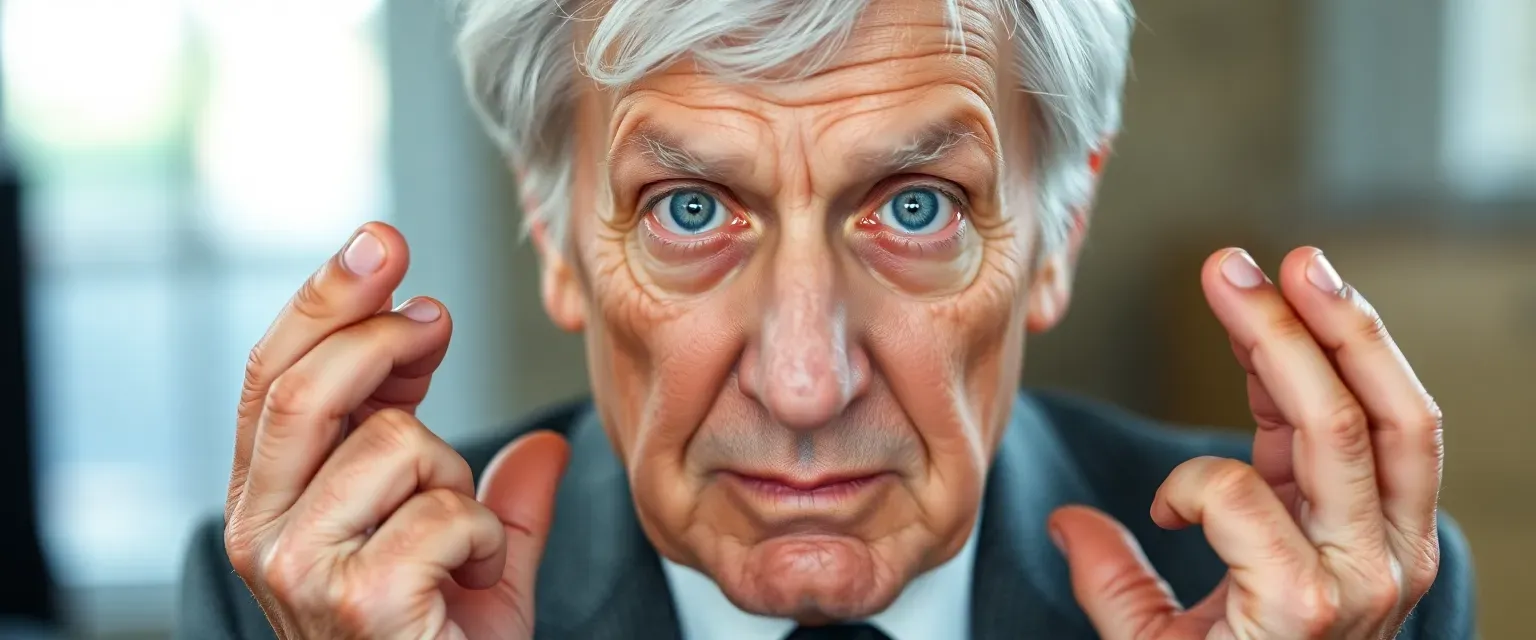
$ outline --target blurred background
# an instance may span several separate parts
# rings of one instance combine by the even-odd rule
[[[421,415],[450,441],[506,422],[538,406],[583,392],[580,341],[553,330],[538,306],[533,258],[518,240],[514,189],[462,98],[443,2],[427,0],[0,0],[0,147],[5,169],[0,195],[0,373],[7,418],[0,430],[0,615],[84,638],[158,638],[172,632],[180,561],[191,525],[221,510],[233,437],[233,416],[246,354],[293,289],[363,221],[382,218],[400,227],[412,243],[413,268],[401,293],[436,295],[456,314],[455,342]],[[1487,638],[1526,638],[1536,535],[1536,463],[1528,394],[1536,392],[1536,0],[1162,0],[1141,2],[1124,132],[1106,178],[1070,318],[1060,330],[1030,342],[1029,384],[1075,390],[1171,421],[1250,428],[1242,376],[1199,294],[1198,265],[1220,246],[1245,245],[1271,270],[1288,249],[1303,243],[1321,245],[1341,272],[1373,301],[1447,415],[1447,477],[1442,500],[1464,526],[1478,560],[1481,618]]]

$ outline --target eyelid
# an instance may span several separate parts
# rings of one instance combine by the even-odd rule
[[[699,191],[704,192],[718,199],[727,209],[730,214],[737,215],[740,207],[735,205],[735,200],[717,186],[707,182],[694,180],[668,180],[648,185],[640,191],[643,196],[648,190],[654,193],[641,199],[638,211],[643,215],[648,215],[655,206],[663,199],[680,191]]]
[[[931,188],[950,200],[962,216],[969,217],[970,209],[969,202],[964,193],[964,189],[943,179],[924,175],[901,176],[888,180],[875,190],[878,196],[872,211],[889,203],[891,199],[903,191],[913,188]]]
[[[917,188],[927,188],[935,190],[953,205],[955,215],[963,220],[969,220],[971,216],[971,209],[968,201],[963,194],[965,190],[942,179],[924,175],[910,175],[884,181],[873,193],[878,194],[874,205],[864,207],[860,213],[851,218],[853,224],[861,226],[870,224],[887,227],[881,220],[881,209],[887,206],[895,196],[908,189]]]

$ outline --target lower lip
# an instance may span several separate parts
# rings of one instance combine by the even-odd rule
[[[831,504],[843,502],[857,497],[872,490],[889,478],[889,474],[884,473],[827,483],[811,487],[798,487],[774,480],[731,473],[726,475],[754,495],[777,502],[793,502],[799,504]]]

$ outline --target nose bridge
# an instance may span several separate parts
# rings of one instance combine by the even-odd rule
[[[757,395],[775,419],[786,427],[808,429],[823,425],[837,416],[851,399],[853,371],[848,343],[847,312],[840,291],[837,258],[819,224],[809,224],[808,215],[797,225],[785,225],[775,252],[760,335],[759,388]]]

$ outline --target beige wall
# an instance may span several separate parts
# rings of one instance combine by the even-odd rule
[[[1134,75],[1128,84],[1123,132],[1108,168],[1081,265],[1072,310],[1064,326],[1031,342],[1025,377],[1031,384],[1058,385],[1116,400],[1143,411],[1156,411],[1154,341],[1150,339],[1172,246],[1208,253],[1226,244],[1243,244],[1262,228],[1293,209],[1301,173],[1301,3],[1288,0],[1257,0],[1239,3],[1210,0],[1138,3],[1141,25],[1133,44]],[[1198,287],[1197,273],[1191,272],[1186,286]]]

